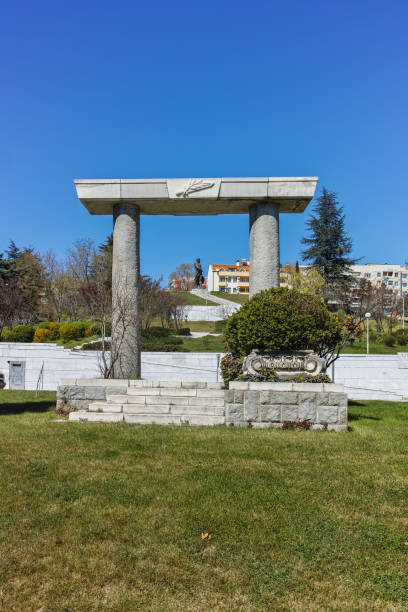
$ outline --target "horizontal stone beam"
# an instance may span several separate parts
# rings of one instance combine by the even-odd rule
[[[302,213],[313,198],[318,180],[318,177],[264,177],[244,178],[196,178],[174,179],[106,179],[74,180],[78,197],[90,213],[105,215],[112,214],[114,204],[121,202],[131,202],[137,204],[142,215],[177,215],[184,216],[195,215],[248,214],[250,205],[264,201],[272,201],[279,205],[279,213]]]

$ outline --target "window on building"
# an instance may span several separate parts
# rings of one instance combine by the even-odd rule
[[[407,278],[407,274],[405,273],[403,273],[402,276],[402,278],[405,278],[403,279]]]
[[[406,282],[404,283],[403,281],[402,286],[403,287],[407,287],[407,283]]]
[[[369,279],[371,277],[371,273],[365,273],[364,276],[365,278]]]
[[[381,276],[381,272],[377,272],[377,277],[380,277]]]

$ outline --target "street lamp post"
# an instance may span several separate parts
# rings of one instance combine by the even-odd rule
[[[367,354],[369,354],[369,320],[371,316],[371,314],[372,313],[368,312],[366,314],[365,312],[366,322],[366,328],[367,346]]]

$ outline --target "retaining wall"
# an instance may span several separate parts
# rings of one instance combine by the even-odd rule
[[[25,361],[25,389],[35,389],[43,363],[43,379],[38,386],[43,389],[55,390],[62,378],[95,378],[101,376],[98,364],[98,356],[96,351],[77,351],[64,348],[55,344],[17,343],[0,343],[0,370],[5,376],[9,388],[9,360]],[[399,353],[395,355],[343,355],[334,364],[334,382],[344,385],[348,397],[354,399],[408,400],[408,353]],[[223,354],[209,353],[175,353],[143,352],[142,357],[142,377],[151,380],[178,380],[215,382],[221,379],[218,365]],[[333,378],[333,369],[329,373]]]

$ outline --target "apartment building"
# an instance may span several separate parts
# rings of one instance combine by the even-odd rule
[[[208,291],[222,292],[227,293],[234,293],[249,294],[249,276],[250,262],[245,259],[240,260],[236,260],[235,264],[210,264],[208,269],[207,280],[207,285]],[[287,275],[284,269],[281,268],[280,277],[280,286],[287,286]]]
[[[352,265],[352,274],[357,279],[364,279],[376,286],[384,285],[398,295],[408,295],[408,266],[388,264],[361,264],[361,265]]]
[[[249,276],[250,262],[245,259],[235,261],[235,264],[210,264],[208,270],[207,286],[209,291],[216,291],[228,293],[249,293]],[[377,286],[385,285],[395,293],[399,295],[408,295],[408,266],[395,265],[389,264],[363,264],[352,266],[352,274],[357,279],[365,279]],[[283,265],[280,272],[280,286],[287,286],[287,273]],[[299,267],[301,271],[305,271],[309,268],[303,265]]]

